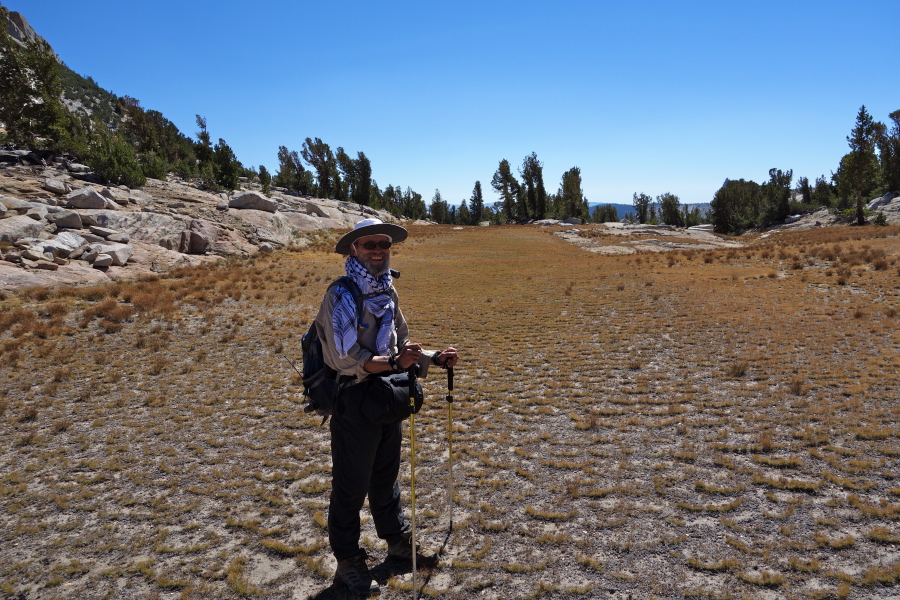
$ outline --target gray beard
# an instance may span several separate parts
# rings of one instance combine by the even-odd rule
[[[361,265],[376,279],[388,272],[390,260],[388,256],[383,265],[377,266],[374,265],[368,261],[359,260]]]

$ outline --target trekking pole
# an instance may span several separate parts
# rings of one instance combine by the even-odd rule
[[[415,484],[415,412],[416,384],[418,364],[414,363],[409,369],[410,435],[410,463],[411,485],[411,535],[412,557],[412,582],[413,600],[417,599],[416,558],[417,551],[416,532],[416,507]]]
[[[447,396],[448,408],[448,435],[449,457],[448,461],[449,467],[449,533],[452,533],[453,525],[454,491],[453,464],[453,444],[452,440],[453,422],[453,380],[454,372],[452,367],[447,367],[448,394]]]

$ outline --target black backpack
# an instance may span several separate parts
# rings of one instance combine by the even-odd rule
[[[333,407],[339,391],[338,373],[325,363],[323,352],[316,325],[315,320],[301,339],[303,362],[303,367],[302,371],[304,394],[308,400],[303,412],[315,412],[323,417],[323,424],[333,412]],[[361,323],[363,316],[363,295],[358,286],[352,278],[345,275],[330,284],[327,290],[339,285],[352,294],[357,310],[357,320]]]

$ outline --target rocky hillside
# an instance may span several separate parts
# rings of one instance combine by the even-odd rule
[[[359,205],[334,200],[295,196],[286,190],[275,189],[267,196],[260,193],[258,184],[243,183],[239,191],[218,194],[200,189],[196,184],[171,177],[165,181],[150,179],[141,189],[98,185],[85,165],[70,163],[63,159],[22,150],[0,150],[0,289],[99,282],[110,279],[134,278],[151,273],[163,273],[176,267],[275,250],[280,247],[308,244],[316,232],[347,228],[366,215],[393,222],[391,214]]]
[[[22,14],[14,11],[10,11],[7,20],[7,30],[11,37],[19,43],[24,44],[30,41],[44,41],[44,38],[37,34]]]

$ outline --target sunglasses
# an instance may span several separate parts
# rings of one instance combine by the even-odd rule
[[[362,243],[357,242],[357,246],[361,246],[365,249],[370,251],[375,249],[377,247],[383,250],[387,250],[392,246],[392,242],[387,240],[381,241],[369,241]]]

